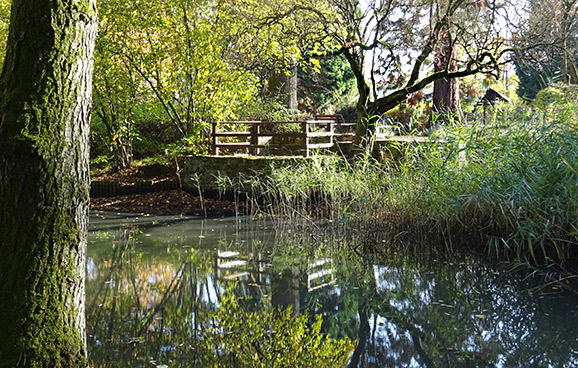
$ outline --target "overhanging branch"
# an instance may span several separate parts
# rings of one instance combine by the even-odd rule
[[[479,60],[470,60],[464,69],[456,71],[448,71],[446,70],[433,73],[424,78],[402,88],[372,102],[368,107],[368,111],[377,114],[383,114],[397,105],[405,99],[412,93],[419,91],[435,81],[443,78],[448,79],[459,78],[484,72],[487,73],[497,70],[499,63],[491,53],[488,52],[483,54]],[[489,61],[484,63],[484,59],[489,59]]]

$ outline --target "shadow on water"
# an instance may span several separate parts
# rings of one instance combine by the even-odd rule
[[[87,320],[91,366],[145,367],[152,366],[214,366],[265,367],[271,366],[430,367],[578,367],[578,297],[555,287],[536,292],[524,275],[505,272],[502,268],[465,256],[441,261],[435,257],[364,257],[350,250],[356,247],[340,244],[335,236],[328,238],[322,234],[297,232],[290,227],[280,232],[268,222],[234,218],[209,220],[157,217],[133,217],[93,214],[89,239],[87,275]]]

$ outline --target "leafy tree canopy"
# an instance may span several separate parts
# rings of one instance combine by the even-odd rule
[[[502,56],[506,45],[496,20],[504,14],[506,0],[489,3],[460,0],[431,1],[417,0],[371,0],[363,3],[356,0],[327,0],[337,16],[327,17],[311,9],[329,44],[316,50],[319,55],[340,54],[346,58],[355,77],[359,96],[357,105],[358,115],[358,137],[364,137],[372,128],[364,118],[383,113],[396,106],[412,93],[418,91],[438,79],[445,78],[457,78],[478,73],[499,73]],[[450,44],[458,48],[459,57],[454,61],[456,66],[453,70],[447,67],[435,72],[431,72],[433,54],[443,32],[451,34]],[[294,6],[295,11],[301,10],[301,6]]]
[[[540,90],[555,82],[578,83],[578,72],[576,68],[578,61],[578,0],[531,0],[526,3],[525,17],[519,24],[513,38],[516,49],[515,60],[516,72],[520,80],[518,95],[527,99],[534,99]]]
[[[320,68],[319,61],[307,59],[308,51],[322,47],[328,38],[313,17],[328,17],[331,10],[324,1],[305,5],[293,0],[279,0],[264,3],[251,0],[214,2],[206,0],[180,0],[168,2],[160,0],[101,0],[100,5],[101,31],[97,46],[95,88],[95,113],[117,158],[117,166],[130,166],[131,142],[135,135],[134,122],[135,106],[145,106],[152,103],[161,107],[166,118],[186,141],[203,142],[209,122],[235,119],[238,112],[255,100],[260,86],[274,70],[286,70],[293,60],[303,67]]]
[[[244,47],[237,36],[243,33],[242,25],[236,22],[234,10],[228,3],[218,3],[202,0],[182,0],[169,2],[158,0],[135,1],[115,0],[101,2],[101,22],[107,31],[103,35],[108,46],[108,54],[118,56],[119,68],[124,68],[126,72],[135,73],[163,107],[169,119],[183,136],[197,134],[205,128],[207,122],[231,114],[235,107],[250,99],[255,93],[253,75],[230,62],[238,55],[235,51]],[[104,56],[102,61],[109,62],[110,58]]]

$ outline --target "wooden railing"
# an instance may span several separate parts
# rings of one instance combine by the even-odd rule
[[[212,154],[218,156],[221,150],[226,150],[230,153],[237,150],[242,149],[253,155],[267,154],[272,155],[301,155],[308,157],[313,149],[334,147],[336,136],[340,138],[347,135],[342,133],[335,133],[335,126],[346,126],[340,119],[329,119],[330,115],[323,115],[323,119],[300,121],[231,121],[212,124]],[[233,131],[223,131],[221,127],[227,127]]]

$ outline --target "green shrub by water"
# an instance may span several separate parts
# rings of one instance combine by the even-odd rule
[[[379,163],[368,155],[349,161],[339,156],[314,157],[309,163],[298,169],[276,168],[268,182],[260,184],[276,214],[288,216],[320,215],[348,223],[353,222],[396,234],[425,232],[427,236],[467,246],[482,245],[491,255],[539,264],[552,264],[577,269],[578,241],[578,127],[576,103],[572,101],[552,112],[546,109],[524,110],[514,118],[503,118],[498,121],[443,128],[433,133],[429,143],[404,147],[402,157],[396,162]]]

